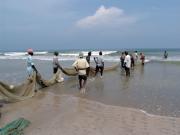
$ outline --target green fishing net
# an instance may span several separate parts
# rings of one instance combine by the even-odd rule
[[[4,127],[0,129],[0,135],[24,135],[23,131],[25,127],[26,129],[27,125],[28,127],[30,123],[31,122],[23,118],[20,118],[8,124]]]

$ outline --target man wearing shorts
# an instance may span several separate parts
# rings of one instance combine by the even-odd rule
[[[101,76],[102,79],[104,68],[104,61],[101,50],[99,53],[99,56],[98,57],[94,57],[94,60],[96,64],[96,68],[95,77],[100,70]]]
[[[77,72],[78,70],[78,77],[79,81],[80,91],[81,93],[85,94],[85,87],[87,79],[87,76],[86,71],[89,66],[89,65],[86,59],[83,58],[83,53],[79,53],[79,58],[74,62],[72,66],[76,69]]]

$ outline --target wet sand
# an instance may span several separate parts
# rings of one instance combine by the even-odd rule
[[[21,102],[6,105],[2,110],[3,116],[0,122],[0,127],[11,121],[20,117],[23,117],[31,121],[31,125],[25,130],[25,135],[77,135],[111,135],[109,134],[118,135],[180,135],[180,118],[176,118],[159,116],[151,115],[139,110],[122,107],[106,105],[98,102],[92,101],[87,100],[80,97],[76,97],[68,95],[56,95],[52,93],[48,92],[41,92],[31,99]]]

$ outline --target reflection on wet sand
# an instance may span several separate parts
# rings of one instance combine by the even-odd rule
[[[94,78],[89,78],[87,82],[86,94],[82,96],[79,92],[78,85],[78,81],[77,77],[71,77],[67,78],[63,84],[57,84],[46,90],[59,95],[64,94],[68,94],[84,98],[101,102],[106,104],[130,107],[138,109],[142,109],[150,113],[161,115],[165,115],[179,117],[180,115],[179,94],[180,96],[179,87],[179,83],[178,81],[180,73],[178,69],[180,68],[175,65],[169,65],[165,67],[164,65],[157,63],[153,63],[143,66],[138,66],[131,70],[131,77],[125,77],[125,71],[119,68],[118,70],[104,73],[103,78],[98,77]],[[173,69],[176,73],[172,72]]]

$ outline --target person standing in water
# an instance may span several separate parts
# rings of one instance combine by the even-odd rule
[[[123,51],[121,54],[120,60],[121,62],[121,67],[123,70],[124,66],[124,63],[125,55]]]
[[[101,77],[102,79],[104,67],[104,61],[101,50],[99,53],[99,56],[98,57],[94,57],[94,60],[96,64],[96,68],[95,75],[96,76],[100,69]]]
[[[79,53],[79,58],[74,62],[72,66],[77,70],[75,71],[78,71],[79,84],[80,88],[80,92],[83,94],[85,94],[85,88],[87,79],[87,75],[86,71],[89,66],[89,65],[86,59],[83,58],[83,53]]]
[[[29,77],[33,75],[33,71],[35,71],[37,74],[38,72],[34,65],[32,57],[34,53],[33,54],[33,49],[28,49],[27,51],[28,55],[26,60],[27,64],[27,72]]]
[[[138,55],[137,51],[134,52],[134,56],[135,64],[136,64],[138,60]]]
[[[164,59],[167,59],[168,58],[168,54],[166,50],[164,53]]]
[[[87,55],[86,59],[90,67],[90,61],[91,56],[91,52],[92,51],[88,52],[88,57]],[[86,71],[87,75],[88,78],[89,76],[90,68],[89,66]]]
[[[56,51],[54,52],[53,63],[53,73],[56,74],[58,70],[58,69],[62,69],[61,64],[60,66],[58,57],[59,53]],[[63,79],[62,74],[60,71],[59,78],[58,77],[57,81],[60,82],[64,81],[64,77]]]
[[[131,60],[131,68],[134,69],[135,63],[134,57],[133,54],[130,54]]]
[[[142,53],[140,53],[140,59],[143,66],[144,66],[145,60],[145,55]]]
[[[125,56],[126,54],[124,62],[125,66],[126,76],[130,76],[130,72],[131,64],[131,58],[127,51],[125,51]]]

